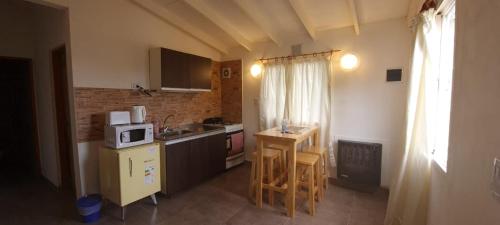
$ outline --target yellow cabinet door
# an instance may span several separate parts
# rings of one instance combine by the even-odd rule
[[[159,144],[155,143],[155,144],[133,148],[122,151],[119,151],[120,183],[121,190],[120,197],[122,206],[138,200],[160,191],[161,187],[160,178],[160,161]]]

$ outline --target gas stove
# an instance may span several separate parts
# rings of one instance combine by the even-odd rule
[[[243,130],[243,124],[203,124],[206,126],[220,127],[224,127],[226,133],[231,133],[241,131]]]
[[[222,117],[214,117],[212,118],[208,118],[203,121],[203,125],[205,126],[224,127],[226,135],[226,148],[227,152],[226,159],[226,169],[230,168],[243,163],[245,159],[244,145],[243,124],[239,123],[227,123],[223,121]]]
[[[241,131],[243,130],[243,124],[239,123],[232,123],[224,122],[222,118],[220,117],[215,117],[211,118],[208,118],[203,121],[203,125],[207,126],[224,127],[226,133],[231,133]]]

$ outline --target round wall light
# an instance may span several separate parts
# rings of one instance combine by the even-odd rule
[[[351,54],[346,54],[342,56],[340,60],[340,65],[342,69],[347,70],[353,70],[357,68],[359,64],[359,60],[358,59],[355,55]]]
[[[262,66],[260,64],[256,63],[252,65],[250,69],[251,75],[254,77],[256,77],[260,75],[262,71]]]

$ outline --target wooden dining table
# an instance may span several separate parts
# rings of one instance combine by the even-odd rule
[[[266,185],[266,187],[286,194],[285,204],[287,209],[287,215],[294,218],[295,212],[295,203],[296,187],[295,183],[296,175],[296,154],[299,144],[312,138],[312,146],[319,146],[319,130],[317,126],[290,126],[289,129],[290,132],[282,133],[280,128],[273,128],[255,133],[257,150],[257,177],[256,206],[262,209],[262,200],[263,186]],[[287,172],[285,175],[285,184],[278,185],[277,181],[270,184],[263,184],[263,159],[262,150],[268,145],[278,145],[288,147],[287,168]]]

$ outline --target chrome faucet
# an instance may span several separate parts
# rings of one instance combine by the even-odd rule
[[[162,124],[163,129],[163,133],[167,132],[169,129],[168,125],[167,127],[166,124],[169,118],[173,118],[174,116],[175,115],[171,114],[166,117],[165,118],[163,121],[163,126]]]

